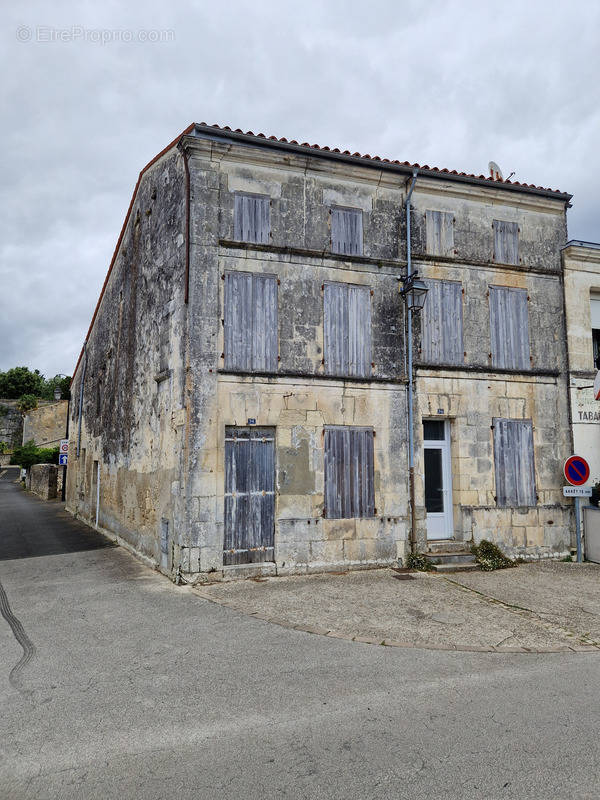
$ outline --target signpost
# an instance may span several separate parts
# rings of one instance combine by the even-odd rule
[[[576,535],[577,553],[577,563],[582,562],[580,496],[591,496],[591,489],[587,490],[583,488],[583,484],[589,479],[590,471],[589,465],[585,459],[577,455],[573,455],[565,461],[564,468],[564,475],[567,481],[571,485],[563,487],[563,496],[575,496]]]
[[[59,447],[59,465],[66,466],[68,462],[68,458],[69,440],[67,439],[61,439]]]

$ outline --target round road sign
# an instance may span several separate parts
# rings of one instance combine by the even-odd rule
[[[564,468],[564,474],[567,481],[574,486],[581,486],[588,480],[590,473],[589,465],[585,459],[577,455],[573,455],[565,461]]]

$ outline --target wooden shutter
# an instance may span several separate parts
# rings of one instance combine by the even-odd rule
[[[369,287],[350,285],[348,289],[348,374],[352,376],[365,377],[371,375],[371,293]]]
[[[533,432],[532,422],[528,420],[517,420],[494,418],[494,446],[497,505],[501,507],[536,506],[536,501]]]
[[[454,217],[452,213],[439,211],[426,210],[426,245],[427,253],[434,255],[445,256],[454,256]]]
[[[499,263],[512,264],[519,264],[518,231],[518,223],[496,220],[493,221],[494,237],[494,260]]]
[[[251,370],[252,364],[252,275],[248,273],[236,272],[228,272],[225,277],[224,325],[225,369]]]
[[[267,196],[236,193],[234,201],[234,236],[235,240],[259,243],[270,243],[270,198]]]
[[[346,284],[332,283],[326,283],[324,287],[324,352],[326,373],[334,375],[348,375],[348,293]]]
[[[462,364],[464,360],[463,345],[462,284],[458,282],[427,279],[425,282],[429,289],[422,313],[421,354],[423,362],[432,363]]]
[[[277,280],[275,276],[253,275],[252,330],[251,340],[252,354],[252,362],[251,367],[254,371],[273,372],[277,371],[278,327],[277,298]]]
[[[331,375],[366,377],[371,374],[371,293],[369,287],[327,282],[324,287],[324,343],[326,372]]]
[[[331,208],[331,236],[332,252],[337,253],[355,255],[362,255],[363,251],[362,211],[358,209]]]
[[[526,370],[530,369],[529,327],[528,322],[527,291],[508,287],[490,287],[489,293],[492,365],[500,368]]]
[[[325,506],[327,519],[374,517],[374,469],[373,430],[369,428],[337,427],[329,427],[325,429],[324,453],[325,475]]]

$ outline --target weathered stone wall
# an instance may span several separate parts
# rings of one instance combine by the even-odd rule
[[[185,270],[184,173],[182,156],[174,150],[155,163],[142,178],[86,350],[73,381],[70,428],[70,449],[67,482],[68,510],[94,523],[96,518],[99,474],[100,493],[98,524],[122,537],[139,551],[168,567],[160,551],[160,529],[163,519],[168,521],[171,533],[185,528],[184,505],[180,497],[184,395],[185,309],[184,300]],[[79,414],[79,388],[85,370],[80,451],[77,458]],[[161,362],[167,352],[168,363]]]
[[[40,405],[26,414],[23,421],[23,443],[33,440],[37,447],[57,447],[60,440],[65,438],[68,401],[64,400],[46,405]]]
[[[30,469],[28,473],[26,482],[27,488],[40,497],[46,500],[57,498],[57,482],[58,466],[51,464],[35,464]]]
[[[70,510],[116,533],[168,570],[222,573],[223,564],[225,426],[247,424],[276,427],[275,561],[280,572],[320,568],[325,565],[390,563],[407,554],[409,526],[406,379],[403,303],[398,295],[398,279],[405,273],[405,176],[380,170],[186,135],[182,144],[190,174],[189,303],[184,304],[185,192],[183,156],[174,151],[162,157],[142,178],[89,341],[73,385],[68,493]],[[465,288],[465,362],[458,371],[421,370],[417,383],[419,410],[416,420],[418,542],[424,546],[421,417],[438,411],[452,423],[455,533],[458,539],[494,538],[512,551],[560,552],[569,533],[569,511],[560,503],[557,465],[568,442],[560,270],[558,243],[566,237],[563,202],[485,187],[422,179],[415,190],[413,224],[415,263],[426,276],[459,279]],[[278,369],[267,376],[224,370],[223,277],[228,270],[275,274],[278,279]],[[369,425],[375,429],[375,519],[332,520],[323,516],[323,427],[327,425]],[[372,380],[332,379],[323,374],[323,286],[326,280],[360,284],[372,289]],[[494,415],[534,419],[538,506],[528,510],[495,508],[490,424]],[[528,289],[532,368],[516,375],[498,374],[490,366],[488,288],[491,282]],[[236,190],[270,195],[271,239],[267,245],[234,242],[233,211]],[[337,256],[330,252],[330,206],[352,206],[363,210],[363,256]],[[433,259],[424,252],[423,215],[428,208],[452,210],[456,219],[455,257]],[[492,219],[518,221],[521,262],[512,269],[492,264]],[[80,452],[77,458],[79,386],[85,370]],[[160,531],[169,524],[169,558],[160,552]]]
[[[0,442],[4,442],[10,448],[21,445],[22,441],[23,421],[23,416],[20,410],[16,406],[18,400],[8,399],[0,399]]]

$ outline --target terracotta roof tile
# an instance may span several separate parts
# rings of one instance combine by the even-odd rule
[[[229,131],[246,136],[263,139],[284,144],[289,144],[323,152],[337,153],[355,158],[410,167],[427,171],[484,181],[492,183],[542,191],[566,196],[566,193],[556,189],[551,189],[536,185],[503,179],[498,179],[491,176],[477,175],[472,173],[460,172],[446,168],[432,167],[407,161],[391,160],[387,158],[343,150],[306,142],[299,144],[296,139],[289,140],[284,137],[268,136],[262,133],[255,133],[238,128],[234,130],[229,126],[209,125],[201,122],[197,127],[211,128],[223,131]]]

